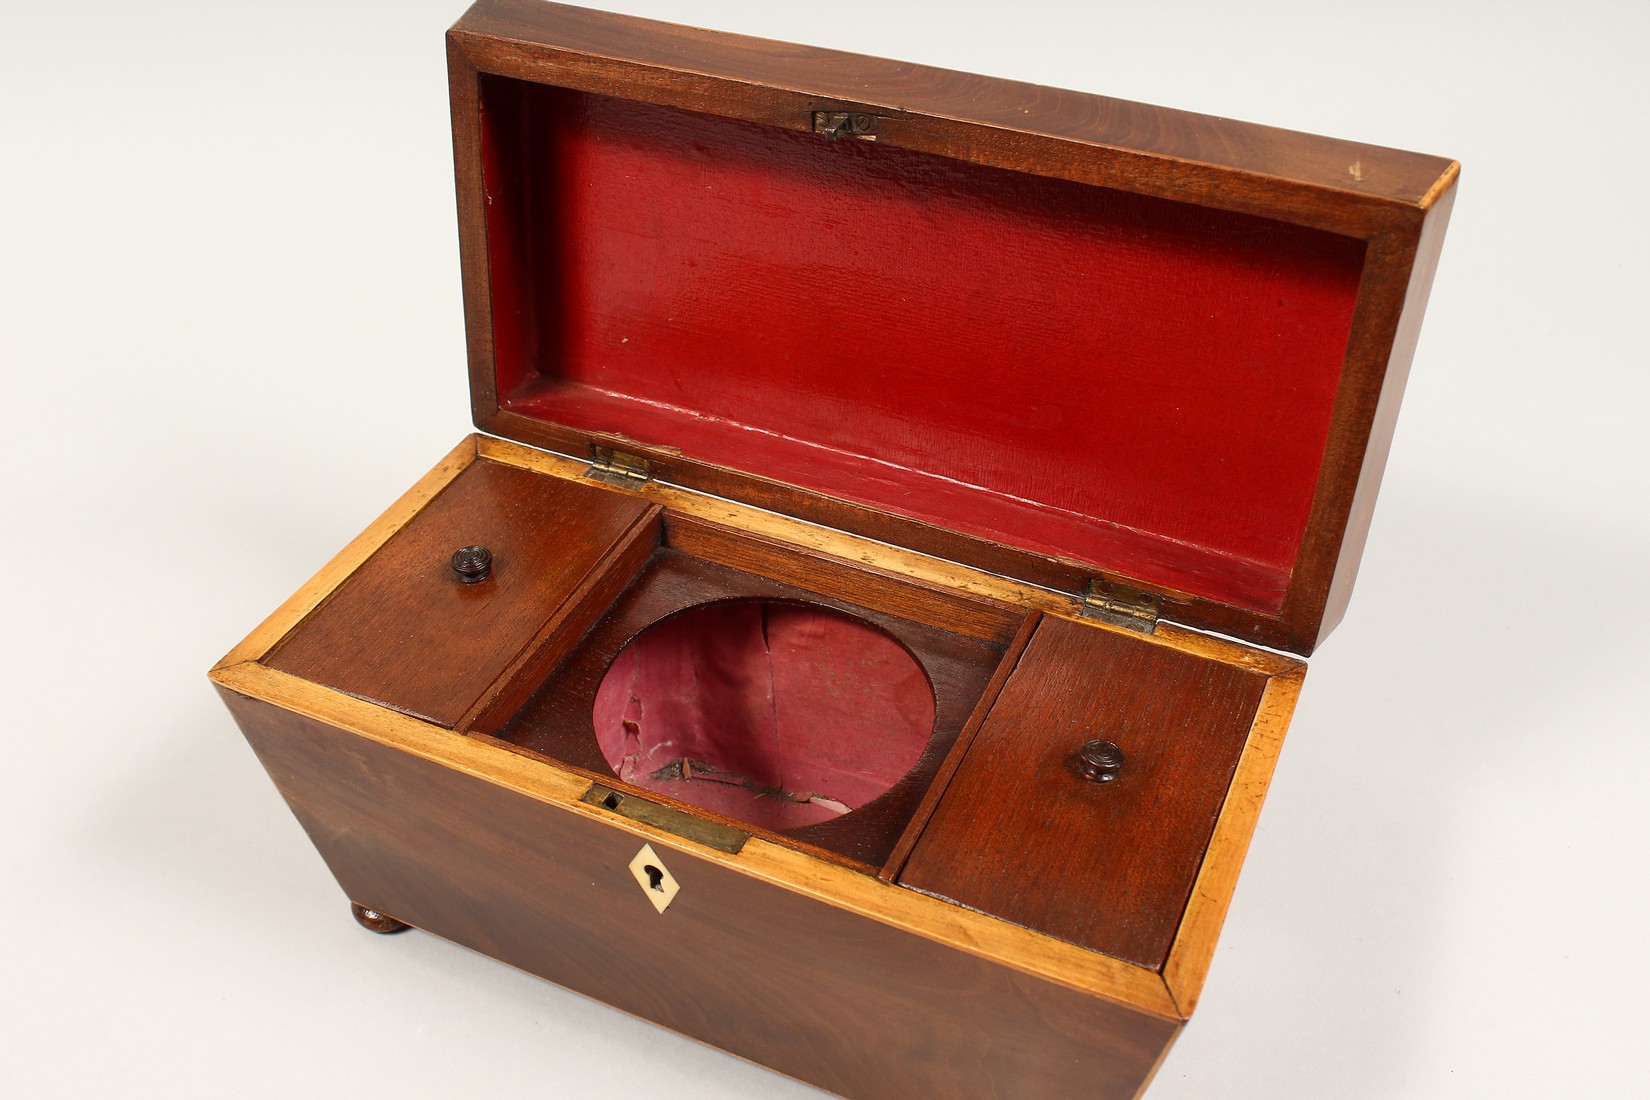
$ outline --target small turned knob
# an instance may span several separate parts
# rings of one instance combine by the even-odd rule
[[[1077,753],[1076,761],[1079,772],[1088,780],[1099,783],[1108,782],[1118,778],[1125,760],[1124,755],[1116,744],[1108,740],[1094,739],[1084,743]]]
[[[450,564],[456,575],[464,584],[474,584],[484,580],[490,575],[492,563],[492,553],[484,546],[467,546],[456,551],[451,555]]]

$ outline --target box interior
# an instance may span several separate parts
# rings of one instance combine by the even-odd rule
[[[622,781],[767,828],[784,831],[841,817],[886,793],[916,767],[934,730],[935,696],[920,662],[887,631],[846,613],[808,603],[735,599],[702,604],[655,623],[627,643],[603,675],[593,709],[595,736],[605,762]]]
[[[483,74],[480,85],[493,345],[500,408],[595,436],[630,440],[1032,551],[1094,563],[1109,573],[1269,614],[1282,607],[1313,501],[1366,253],[1362,240],[1276,221],[929,155]]]
[[[977,710],[990,705],[985,693],[1026,617],[1025,611],[934,593],[925,608],[914,608],[898,585],[878,590],[846,563],[751,551],[737,536],[666,511],[657,544],[620,593],[517,710],[482,722],[500,742],[608,782],[616,778],[661,801],[707,812],[741,827],[877,873],[887,869],[938,772]],[[643,769],[624,759],[624,717],[654,704]],[[639,684],[626,664],[661,638],[669,652],[649,659],[648,678]],[[683,762],[729,774],[681,776]],[[794,799],[802,794],[821,796],[844,809]],[[777,648],[798,645],[781,663],[774,660]]]
[[[754,534],[629,492],[481,459],[467,466],[265,655],[267,666],[445,725],[470,737],[643,799],[692,814],[1150,969],[1162,966],[1269,676],[1247,660],[1220,661],[1201,652],[896,575]],[[1116,782],[1086,782],[1075,765],[1076,750],[1090,738],[1111,738],[1128,757]],[[493,574],[466,585],[446,562],[453,548],[474,543],[494,548]],[[405,670],[457,670],[432,679]]]

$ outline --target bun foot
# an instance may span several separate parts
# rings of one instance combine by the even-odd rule
[[[406,930],[410,925],[376,910],[351,902],[351,911],[354,918],[362,927],[379,934],[392,934]]]

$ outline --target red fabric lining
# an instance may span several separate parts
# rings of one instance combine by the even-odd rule
[[[1311,505],[1363,261],[1363,242],[1271,221],[993,169],[919,153],[489,77],[484,86],[484,140],[498,381],[503,407],[584,431],[611,433],[1020,547],[1090,561],[1110,571],[1265,612],[1280,607]]]
[[[898,642],[871,625],[824,608],[742,601],[699,607],[654,625],[626,646],[603,679],[592,711],[597,743],[613,771],[624,780],[774,831],[798,828],[859,808],[890,789],[917,764],[934,730],[934,694],[919,664]]]

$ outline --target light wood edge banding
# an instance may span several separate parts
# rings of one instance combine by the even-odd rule
[[[686,514],[735,527],[899,576],[1042,612],[1271,676],[1162,975],[863,875],[755,837],[738,856],[727,856],[578,802],[589,782],[581,777],[256,663],[472,462],[481,459],[612,488],[586,475],[588,463],[483,435],[469,435],[211,670],[215,683],[545,801],[843,908],[1051,981],[1171,1019],[1185,1019],[1195,1005],[1304,673],[1304,661],[1166,623],[1148,636],[1081,617],[1077,599],[1062,593],[666,483],[648,482],[629,491]]]
[[[661,482],[649,481],[629,490],[683,514],[761,535],[849,562],[965,594],[1055,614],[1101,629],[1120,633],[1269,676],[1305,667],[1300,660],[1168,623],[1160,623],[1153,635],[1140,634],[1080,616],[1081,602],[1074,596],[733,501]],[[611,484],[586,477],[587,462],[494,437],[478,436],[479,458],[612,488]]]
[[[473,434],[466,437],[433,468],[335,556],[223,658],[214,670],[261,658],[339,587],[342,582],[408,522],[477,457],[477,435]]]
[[[1445,192],[1455,185],[1460,173],[1460,163],[1453,160],[1423,196],[1417,206],[1424,210],[1429,210]]]
[[[1255,717],[1176,935],[1162,974],[1182,1016],[1189,1017],[1196,1007],[1277,760],[1296,703],[1305,672],[1303,667],[1272,678],[1264,690]]]
[[[1159,974],[793,851],[753,836],[736,855],[725,854],[579,801],[590,781],[443,728],[253,662],[213,669],[212,680],[227,690],[286,709],[447,768],[589,818],[836,907],[1027,974],[1166,1019],[1183,1020]]]
[[[630,490],[681,513],[900,575],[937,584],[967,594],[1045,610],[1069,609],[1075,601],[1061,594],[787,516],[663,482],[639,483]],[[586,477],[587,462],[488,436],[480,436],[477,450],[482,458],[558,476],[612,486]]]

